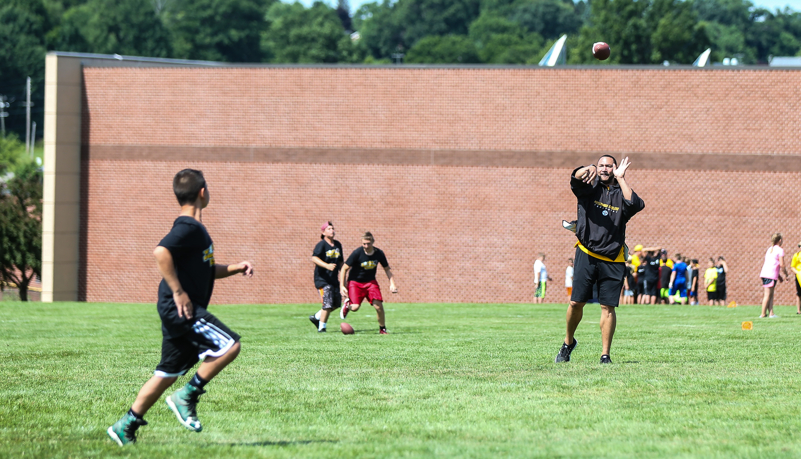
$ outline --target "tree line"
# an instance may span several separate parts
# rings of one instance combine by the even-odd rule
[[[5,0],[0,7],[0,93],[11,97],[7,127],[14,132],[24,133],[24,116],[19,116],[26,76],[34,77],[34,116],[42,127],[44,54],[49,50],[233,62],[293,63],[389,63],[393,62],[443,64],[536,64],[560,35],[567,34],[567,64],[632,64],[691,63],[705,48],[712,47],[712,61],[735,56],[743,64],[766,63],[771,55],[798,55],[801,48],[801,14],[790,9],[771,11],[756,7],[748,0],[390,0],[368,3],[351,12],[346,0],[339,0],[336,6],[318,2],[310,6],[272,0]],[[589,46],[599,40],[611,44],[612,58],[602,63],[592,59]]]

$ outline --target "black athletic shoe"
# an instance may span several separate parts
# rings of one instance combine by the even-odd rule
[[[602,355],[600,359],[600,364],[610,364],[612,363],[611,359],[609,355]]]
[[[318,333],[326,333],[327,331],[327,329],[325,328],[321,329],[318,329]]]
[[[574,337],[573,344],[569,346],[567,344],[563,343],[561,348],[555,359],[555,363],[566,362],[570,362],[570,355],[577,345],[577,341]]]
[[[316,329],[319,329],[319,321],[314,315],[310,315],[309,318],[309,319]]]

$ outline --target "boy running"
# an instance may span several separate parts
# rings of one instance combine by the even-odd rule
[[[362,238],[362,246],[353,251],[342,268],[340,276],[341,294],[349,296],[350,302],[342,308],[342,320],[346,317],[349,311],[357,311],[360,307],[363,299],[367,299],[377,311],[380,334],[387,334],[385,323],[385,315],[383,307],[383,300],[379,286],[376,280],[376,269],[379,264],[383,267],[390,283],[390,291],[394,294],[398,291],[384,252],[373,246],[374,238],[371,232],[365,232]]]
[[[245,261],[235,265],[215,264],[212,240],[201,221],[202,209],[209,204],[209,192],[201,171],[186,169],[175,175],[173,189],[182,210],[169,233],[159,243],[154,252],[159,271],[163,278],[159,286],[158,312],[161,319],[163,336],[161,361],[157,366],[153,376],[143,386],[129,411],[106,432],[120,447],[136,441],[136,429],[148,423],[142,418],[167,389],[198,362],[203,360],[197,372],[186,385],[168,397],[166,403],[183,426],[197,433],[203,429],[195,411],[199,396],[205,393],[204,386],[237,357],[240,351],[240,336],[232,331],[207,310],[213,290],[215,280],[239,273],[252,277],[253,268],[250,262]]]
[[[321,297],[322,307],[316,314],[309,316],[309,320],[314,324],[318,332],[326,332],[327,320],[331,311],[341,307],[342,299],[338,275],[343,262],[343,251],[341,243],[334,239],[335,233],[333,225],[330,221],[321,226],[321,239],[314,248],[311,261],[315,264],[314,277],[315,286],[318,290]]]

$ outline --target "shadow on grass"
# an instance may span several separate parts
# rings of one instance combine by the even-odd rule
[[[329,443],[338,443],[338,440],[299,440],[295,441],[269,441],[251,442],[229,443],[216,443],[213,445],[223,445],[232,447],[239,446],[253,447],[272,446],[282,446],[301,445]]]

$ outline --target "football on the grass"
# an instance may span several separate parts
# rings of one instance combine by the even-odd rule
[[[599,60],[606,60],[610,55],[610,49],[609,45],[603,42],[598,42],[593,44],[592,48],[592,52],[594,57]]]
[[[343,322],[341,323],[340,324],[340,328],[343,334],[349,335],[350,334],[354,334],[354,330],[350,324]]]

